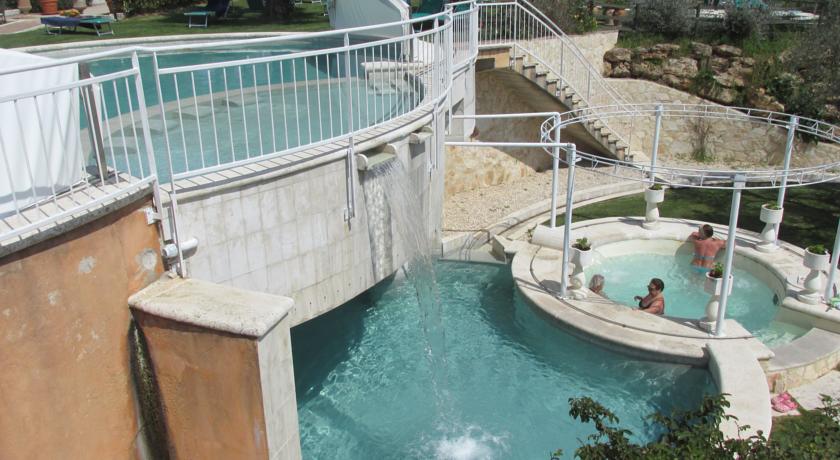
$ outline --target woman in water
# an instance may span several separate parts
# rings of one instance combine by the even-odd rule
[[[659,315],[663,315],[665,310],[665,300],[663,295],[664,287],[664,282],[658,278],[652,278],[648,285],[648,295],[644,297],[635,295],[634,300],[639,302],[639,310],[648,313]]]
[[[713,267],[715,258],[720,249],[726,246],[726,240],[713,239],[714,231],[710,224],[704,224],[699,227],[699,231],[691,233],[688,240],[693,242],[694,246],[694,252],[692,265],[698,272],[705,273]]]

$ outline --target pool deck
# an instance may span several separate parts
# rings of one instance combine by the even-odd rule
[[[808,270],[802,265],[803,250],[783,242],[777,251],[766,253],[755,250],[753,246],[758,240],[758,234],[739,230],[736,242],[736,254],[742,261],[761,265],[772,279],[764,280],[784,287],[785,298],[778,310],[785,319],[813,329],[807,334],[779,348],[780,357],[734,320],[725,320],[725,337],[716,337],[700,328],[697,320],[646,314],[593,294],[582,300],[560,297],[562,250],[563,227],[558,227],[540,240],[547,246],[528,244],[515,253],[511,268],[517,287],[538,311],[560,326],[585,339],[638,358],[708,367],[722,392],[730,394],[730,414],[737,416],[739,425],[750,425],[750,430],[739,433],[737,424],[723,424],[722,429],[728,437],[749,436],[759,430],[769,434],[771,416],[769,403],[770,391],[768,384],[769,369],[783,380],[788,369],[801,369],[811,363],[819,363],[812,374],[815,380],[819,369],[831,368],[840,357],[840,336],[824,325],[840,325],[840,312],[826,309],[826,305],[808,305],[796,300],[796,293],[802,289],[801,282]],[[700,222],[681,219],[661,219],[659,227],[653,230],[644,229],[641,225],[643,218],[626,217],[591,220],[572,225],[572,239],[585,236],[597,247],[628,240],[657,240],[686,241],[689,234],[697,229]],[[725,235],[727,227],[714,225],[717,235]],[[808,346],[814,340],[819,341],[823,346]]]

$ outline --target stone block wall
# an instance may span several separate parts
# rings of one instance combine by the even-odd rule
[[[346,207],[346,160],[340,159],[285,175],[212,189],[178,199],[179,231],[184,239],[195,237],[199,239],[199,249],[187,261],[189,277],[256,291],[292,297],[296,304],[290,320],[295,325],[324,313],[346,302],[384,278],[374,273],[372,241],[369,232],[373,210],[367,209],[362,184],[365,174],[353,169],[356,199],[356,217],[348,223],[344,218]],[[439,242],[442,207],[442,183],[443,159],[429,159],[435,148],[442,148],[443,136],[433,136],[422,145],[409,145],[407,134],[391,141],[404,168],[406,182],[413,184],[419,203],[412,203],[412,212],[422,212],[430,224],[429,239]],[[385,271],[388,276],[406,261],[400,233],[392,227],[395,244],[390,248],[392,264]],[[440,162],[439,168],[429,175],[430,161]],[[444,116],[438,116],[439,132],[443,132]]]
[[[598,70],[606,70],[604,56],[606,52],[614,48],[618,40],[618,30],[611,30],[597,31],[580,35],[570,35],[569,37],[581,51],[584,57]]]

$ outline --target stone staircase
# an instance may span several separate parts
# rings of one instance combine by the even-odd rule
[[[518,73],[545,91],[570,110],[580,110],[588,107],[585,101],[569,86],[563,83],[563,79],[546,69],[542,65],[527,58],[527,56],[519,55],[511,58],[511,69]],[[623,160],[627,159],[630,153],[629,146],[603,122],[599,120],[594,120],[580,123],[593,138],[613,155],[617,158]],[[634,152],[633,157],[639,154]]]

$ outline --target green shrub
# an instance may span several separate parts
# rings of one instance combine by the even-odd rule
[[[723,23],[723,32],[733,40],[744,40],[750,37],[765,37],[768,26],[769,14],[766,9],[741,7],[735,7],[726,9],[726,17]]]
[[[57,3],[57,7],[59,11],[64,10],[72,9],[74,4],[74,0],[58,0]]]
[[[673,38],[688,34],[691,28],[694,19],[692,19],[694,2],[687,0],[650,0],[647,4],[640,7],[637,14],[636,21],[637,26],[641,29],[653,33],[658,33]]]
[[[769,442],[763,432],[741,439],[725,439],[720,429],[720,424],[727,419],[737,422],[737,418],[725,414],[729,404],[725,395],[705,396],[698,408],[684,411],[676,411],[670,415],[658,413],[649,417],[655,425],[662,428],[663,434],[655,441],[644,444],[633,443],[633,433],[619,425],[620,421],[616,415],[602,405],[588,397],[570,399],[569,415],[583,423],[593,423],[596,432],[586,437],[582,444],[575,452],[575,456],[584,460],[623,459],[746,459],[787,460],[792,458],[813,459],[840,458],[840,407],[829,397],[823,395],[823,407],[813,411],[809,411],[798,417],[785,417],[783,421],[774,421],[773,439]],[[556,451],[551,458],[560,458],[562,451]],[[781,428],[774,428],[778,422]]]
[[[597,23],[589,7],[589,1],[585,0],[536,0],[532,2],[535,7],[542,12],[560,27],[561,30],[568,33],[582,33],[597,29]]]
[[[195,2],[192,0],[113,0],[114,10],[120,12],[124,12],[127,14],[135,14],[161,11],[192,6]]]
[[[4,0],[5,6],[8,9],[14,9],[18,7],[18,0]]]

